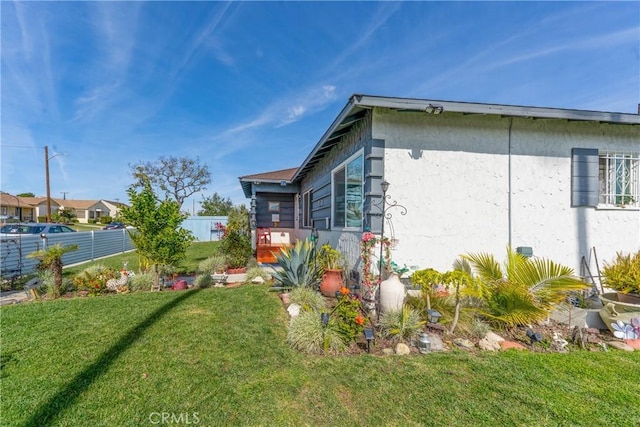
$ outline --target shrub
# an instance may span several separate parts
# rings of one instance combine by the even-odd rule
[[[319,271],[314,261],[315,250],[313,245],[307,238],[303,241],[297,241],[295,245],[287,248],[282,248],[279,253],[275,254],[275,257],[282,270],[274,270],[273,277],[280,283],[283,288],[293,288],[303,286],[309,286],[316,287],[319,277]]]
[[[111,267],[107,267],[98,263],[97,265],[91,266],[87,268],[73,278],[73,283],[78,291],[88,291],[90,295],[97,295],[102,293],[106,293],[109,291],[106,286],[107,281],[111,279],[121,278],[120,272]]]
[[[380,330],[383,337],[391,339],[394,341],[412,341],[422,330],[422,326],[426,323],[420,319],[419,312],[405,304],[400,310],[389,310],[383,313],[380,319]]]
[[[144,291],[151,291],[154,281],[154,273],[140,273],[134,275],[129,278],[128,285],[129,289],[133,292]]]
[[[99,220],[101,224],[110,224],[108,223],[112,222],[112,217],[110,216],[103,216],[99,218]]]
[[[247,236],[235,231],[231,231],[227,235],[221,242],[220,251],[227,256],[228,262],[230,268],[241,268],[246,266],[253,253],[250,238]]]
[[[258,266],[253,266],[255,267],[248,267],[248,270],[247,270],[245,283],[250,283],[257,277],[262,277],[265,283],[271,280],[271,276],[265,270]]]
[[[218,254],[211,256],[202,261],[198,265],[198,272],[205,274],[212,274],[222,272],[226,270],[228,263],[226,255],[222,254]]]
[[[55,297],[56,293],[55,282],[55,278],[53,273],[49,270],[41,270],[38,274],[39,278],[43,281],[38,290],[43,294],[50,297]],[[59,290],[60,295],[73,290],[73,285],[69,279],[64,278],[62,282],[61,288]]]
[[[343,350],[345,347],[342,337],[331,322],[324,328],[318,313],[313,311],[302,311],[300,315],[292,319],[288,330],[287,339],[288,343],[294,348],[305,353],[314,354],[319,354],[324,352],[331,353],[337,353]]]
[[[491,328],[489,324],[479,319],[475,318],[471,322],[470,332],[473,337],[478,338],[484,338],[487,333],[491,331]]]
[[[193,281],[194,288],[206,288],[210,286],[212,284],[213,280],[210,274],[200,274],[195,277],[194,283]]]
[[[309,287],[299,287],[294,289],[290,293],[290,299],[291,303],[295,303],[301,306],[303,311],[310,311],[319,312],[325,308],[325,299],[319,292]]]
[[[622,293],[633,293],[640,294],[640,250],[637,253],[624,255],[623,253],[617,253],[614,261],[610,264],[605,262],[602,273],[603,277],[603,284],[610,288]]]

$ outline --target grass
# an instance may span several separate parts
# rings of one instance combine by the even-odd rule
[[[640,354],[615,351],[550,354],[513,351],[475,354],[458,351],[447,353],[399,357],[357,356],[329,357],[307,357],[292,350],[285,342],[287,316],[277,296],[264,286],[233,287],[174,292],[146,293],[32,303],[0,308],[2,324],[1,371],[2,391],[0,409],[2,425],[23,426],[132,426],[153,425],[162,412],[196,423],[201,426],[222,425],[355,425],[590,426],[601,425],[640,426],[640,414],[636,409],[640,388]]]
[[[190,245],[186,254],[186,258],[175,266],[174,271],[181,274],[186,274],[195,272],[199,263],[213,254],[219,249],[220,241],[213,241],[211,242],[195,242]],[[127,262],[127,269],[135,271],[140,271],[139,260],[136,252],[132,251],[124,254],[119,254],[109,257],[65,268],[63,273],[67,277],[71,277],[88,267],[96,264],[100,264],[120,270],[123,266],[123,262]]]

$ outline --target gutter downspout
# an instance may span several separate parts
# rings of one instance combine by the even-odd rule
[[[513,119],[512,117],[509,118],[508,135],[508,245],[510,249],[512,246],[512,148],[511,144]]]

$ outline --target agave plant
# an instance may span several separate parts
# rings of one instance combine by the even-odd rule
[[[315,261],[315,249],[313,244],[307,238],[303,241],[297,241],[295,245],[287,248],[282,248],[278,253],[274,253],[276,260],[281,268],[274,271],[272,275],[274,279],[278,281],[282,288],[294,288],[304,286],[317,286],[319,279],[319,267]]]
[[[586,289],[588,285],[574,275],[571,268],[555,263],[550,260],[538,258],[528,258],[516,252],[511,248],[507,248],[507,258],[502,268],[492,255],[481,253],[462,256],[469,262],[477,274],[480,296],[484,304],[481,314],[494,323],[510,327],[529,324],[546,318],[553,305],[566,298],[566,291]]]

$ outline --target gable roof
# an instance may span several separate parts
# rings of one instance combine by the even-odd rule
[[[343,135],[347,134],[356,123],[365,118],[367,111],[377,107],[393,109],[400,111],[419,111],[437,114],[444,112],[453,112],[467,114],[496,115],[508,117],[517,117],[597,122],[615,124],[640,125],[640,115],[624,113],[538,107],[447,101],[423,99],[388,97],[353,94],[350,99],[301,165],[291,180],[295,182],[302,179],[322,158],[329,151],[338,143]]]
[[[251,187],[254,182],[262,183],[280,183],[283,181],[287,183],[291,183],[293,177],[298,169],[297,166],[296,168],[292,168],[274,171],[248,175],[239,177],[240,182],[246,197],[251,197]]]

